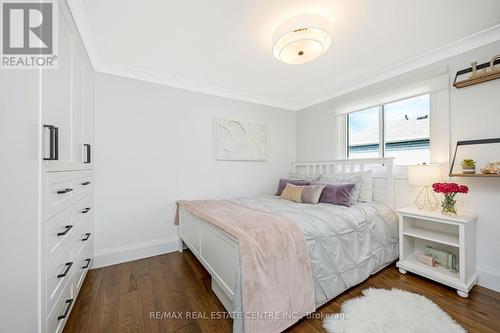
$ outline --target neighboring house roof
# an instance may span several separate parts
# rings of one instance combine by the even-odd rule
[[[429,138],[430,134],[429,127],[429,118],[419,120],[415,119],[396,119],[388,121],[386,125],[386,142],[403,141],[415,140]],[[379,139],[378,136],[378,131],[365,131],[361,133],[358,133],[357,137],[350,138],[350,145],[354,145],[377,144]]]

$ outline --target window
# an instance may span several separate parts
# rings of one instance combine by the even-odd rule
[[[427,94],[351,113],[347,115],[347,148],[348,158],[395,157],[395,165],[407,165],[419,163],[429,163],[430,157],[430,96]]]
[[[379,157],[380,145],[379,121],[380,113],[380,106],[348,114],[348,154],[349,158],[368,158]]]

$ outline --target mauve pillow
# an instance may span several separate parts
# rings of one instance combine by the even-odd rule
[[[320,197],[319,202],[332,204],[339,205],[347,207],[351,207],[351,193],[355,186],[355,184],[326,184]]]
[[[301,199],[302,203],[314,204],[318,204],[320,196],[321,196],[322,192],[326,185],[327,184],[317,184],[313,185],[303,186],[302,196]]]
[[[311,182],[309,181],[304,180],[284,179],[280,179],[278,188],[276,194],[274,195],[279,196],[280,196],[284,189],[287,183],[298,186],[303,186],[310,185]]]

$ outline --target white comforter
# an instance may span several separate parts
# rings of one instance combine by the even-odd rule
[[[318,307],[330,300],[349,288],[361,282],[386,265],[398,258],[398,228],[396,215],[387,205],[379,202],[365,203],[359,203],[348,208],[329,204],[322,204],[314,205],[291,202],[275,196],[266,196],[262,197],[240,198],[232,201],[254,209],[283,215],[294,221],[302,230],[306,240],[315,289],[315,302]]]

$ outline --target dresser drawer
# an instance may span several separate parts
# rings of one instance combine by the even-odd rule
[[[74,297],[72,287],[72,283],[68,283],[63,290],[54,307],[48,316],[47,321],[47,333],[60,333],[63,329],[72,307],[74,302]]]
[[[91,193],[93,188],[93,180],[92,171],[87,170],[85,171],[59,172],[45,173],[45,194],[46,198],[45,215],[45,219],[48,219],[52,217],[80,199]]]
[[[83,199],[47,221],[46,232],[46,251],[47,265],[51,266],[56,263],[60,262],[65,253],[71,253],[75,246],[82,243],[82,230],[88,230],[88,225],[92,226],[92,198],[88,197]]]
[[[52,309],[52,308],[61,294],[66,285],[68,285],[68,282],[77,270],[76,263],[72,257],[70,252],[68,250],[59,262],[55,262],[48,266],[47,273],[46,281],[47,285],[47,309]]]
[[[78,257],[75,262],[76,266],[75,271],[73,282],[75,287],[73,288],[75,296],[77,295],[85,278],[86,274],[90,268],[92,263],[93,255],[93,242],[90,238],[85,244]]]
[[[93,236],[93,218],[92,209],[85,214],[85,215],[82,221],[78,224],[78,228],[75,230],[75,234],[72,251],[71,251],[74,258],[76,258],[80,256],[84,248],[89,245],[91,246],[93,243],[94,234]],[[83,211],[84,211],[89,207],[93,207],[89,201]]]

